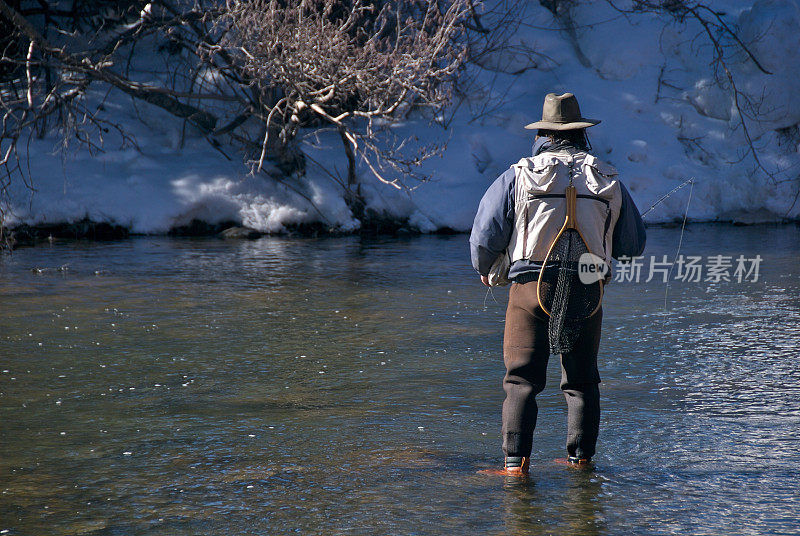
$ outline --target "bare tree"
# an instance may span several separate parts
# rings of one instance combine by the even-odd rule
[[[414,168],[437,148],[409,149],[408,139],[394,139],[388,125],[416,110],[431,115],[449,104],[453,80],[465,58],[464,20],[468,13],[468,1],[386,0],[229,0],[127,0],[122,2],[75,0],[0,0],[0,27],[7,31],[0,39],[0,166],[3,172],[0,198],[12,180],[23,180],[32,188],[20,144],[31,137],[59,129],[64,146],[74,140],[99,152],[109,131],[115,130],[125,143],[136,143],[96,99],[87,98],[89,87],[119,91],[138,101],[147,102],[180,119],[227,156],[226,145],[241,150],[255,171],[266,171],[279,180],[302,173],[306,161],[297,143],[298,135],[323,128],[337,131],[349,163],[347,180],[342,182],[358,209],[357,164],[362,161],[379,180],[400,188],[407,187],[406,178],[414,175]],[[130,67],[138,47],[157,42],[164,66],[144,72]]]
[[[75,141],[94,151],[100,151],[109,132],[114,129],[126,145],[136,143],[114,119],[103,112],[103,103],[86,99],[86,92],[91,85],[104,85],[154,105],[193,124],[202,131],[211,132],[217,121],[214,116],[188,100],[227,99],[225,95],[203,94],[199,91],[184,92],[176,86],[161,86],[136,81],[132,76],[127,59],[137,41],[145,36],[166,31],[175,21],[156,20],[148,15],[150,4],[140,0],[91,2],[76,0],[69,2],[0,2],[0,26],[8,30],[0,41],[0,111],[2,118],[0,133],[0,234],[4,223],[2,207],[8,189],[14,180],[23,181],[31,190],[35,190],[26,160],[31,156],[28,150],[19,151],[19,143],[27,144],[33,136],[43,136],[50,131],[60,130],[63,149]]]
[[[727,21],[724,12],[714,8],[711,2],[684,0],[633,0],[629,2],[606,0],[606,2],[622,15],[632,17],[645,13],[656,14],[664,17],[665,25],[671,23],[687,26],[693,24],[697,34],[693,38],[706,45],[711,52],[709,58],[710,72],[717,86],[730,96],[732,107],[736,112],[734,116],[735,128],[740,130],[745,141],[744,151],[739,158],[739,162],[751,157],[754,167],[754,171],[758,171],[775,185],[784,182],[799,182],[800,176],[786,176],[785,169],[782,173],[763,162],[762,150],[753,134],[754,126],[776,111],[765,109],[760,95],[751,94],[742,89],[736,76],[737,68],[742,62],[748,62],[763,74],[772,75],[753,52],[751,45],[743,40],[734,24]],[[573,12],[584,4],[586,0],[539,0],[541,4],[551,11],[575,46],[577,56],[587,66],[588,60],[577,45],[577,37],[580,30],[573,22]],[[680,137],[688,151],[708,155],[698,138]],[[659,92],[670,85],[664,78],[663,68],[658,83]],[[788,216],[800,197],[800,182],[797,192],[786,213]],[[779,138],[791,130],[778,131]]]
[[[267,87],[280,89],[280,98],[260,110],[266,126],[260,154],[256,165],[259,169],[274,144],[283,147],[290,145],[303,128],[327,125],[337,130],[349,162],[347,184],[350,189],[356,184],[356,163],[362,160],[378,180],[396,187],[405,187],[404,177],[414,174],[414,167],[434,152],[428,150],[409,156],[397,150],[408,140],[390,140],[386,123],[405,117],[411,110],[424,108],[432,113],[440,111],[450,103],[454,78],[465,58],[464,21],[469,11],[468,1],[389,0],[377,1],[355,0],[336,2],[317,0],[229,0],[227,5],[230,28],[221,44],[230,56],[240,57],[251,84],[260,93]]]
[[[718,84],[722,87],[729,90],[734,106],[738,113],[738,120],[747,144],[747,154],[751,155],[758,167],[769,177],[774,180],[774,172],[766,168],[759,157],[759,152],[755,145],[748,121],[759,121],[760,111],[760,104],[749,95],[739,89],[731,64],[737,52],[742,52],[763,74],[771,74],[759,61],[747,45],[739,36],[735,28],[726,22],[722,13],[703,3],[680,0],[671,0],[664,2],[655,2],[648,0],[634,0],[634,10],[642,12],[655,12],[666,13],[676,21],[682,23],[689,20],[697,23],[702,29],[703,35],[713,51],[711,59],[712,69]],[[608,0],[613,5],[614,1]]]

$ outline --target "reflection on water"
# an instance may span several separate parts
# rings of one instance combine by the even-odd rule
[[[699,227],[688,229],[681,251],[693,255],[762,255],[761,277],[757,283],[673,283],[665,297],[664,283],[614,283],[607,288],[601,360],[603,418],[595,471],[575,470],[552,461],[564,455],[565,416],[556,363],[551,363],[549,385],[542,395],[530,480],[522,482],[477,474],[478,470],[498,465],[502,366],[500,353],[505,289],[487,296],[469,266],[466,236],[361,241],[354,238],[310,240],[263,239],[245,242],[144,238],[109,244],[69,243],[18,251],[0,258],[0,526],[8,534],[557,534],[790,533],[800,531],[795,513],[799,486],[800,372],[795,351],[800,337],[800,231],[795,227]],[[679,231],[651,228],[647,255],[674,255]]]
[[[589,536],[617,532],[613,528],[609,531],[605,521],[603,490],[603,479],[592,471],[564,467],[563,471],[571,474],[543,476],[541,469],[527,481],[519,481],[515,479],[506,479],[503,488],[503,513],[505,517],[504,529],[506,534],[519,535],[576,534]]]

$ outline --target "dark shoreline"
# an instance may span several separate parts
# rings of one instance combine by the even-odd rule
[[[331,228],[320,222],[314,222],[288,226],[283,233],[266,233],[242,226],[235,222],[229,221],[212,224],[199,220],[193,220],[189,224],[176,227],[165,233],[153,234],[132,233],[128,228],[117,224],[86,219],[75,222],[66,222],[38,225],[23,224],[9,229],[0,228],[0,250],[34,246],[60,241],[85,240],[99,242],[115,241],[144,236],[195,237],[217,237],[221,239],[250,240],[266,237],[309,238],[343,237],[358,236],[365,238],[384,237],[399,237],[425,235],[447,235],[468,234],[470,231],[460,231],[445,227],[430,233],[424,233],[406,221],[384,217],[368,219],[357,231],[344,232]],[[771,226],[800,225],[800,219],[787,219],[779,222],[744,223],[730,220],[724,221],[687,221],[686,226]],[[683,221],[645,223],[646,227],[659,228],[674,228],[683,226]]]
[[[172,228],[167,233],[149,234],[133,233],[126,227],[108,222],[96,222],[87,218],[76,222],[66,222],[38,225],[23,224],[12,228],[0,228],[0,250],[34,246],[65,240],[84,240],[100,242],[115,241],[144,236],[193,237],[217,237],[221,239],[250,240],[266,237],[311,238],[350,236],[359,236],[367,238],[385,236],[413,236],[426,234],[439,235],[454,235],[462,232],[445,227],[430,233],[424,233],[404,220],[400,220],[383,217],[368,219],[357,231],[345,232],[331,228],[322,222],[313,222],[287,226],[285,231],[278,233],[266,233],[229,221],[212,224],[199,220],[192,220],[189,224]]]

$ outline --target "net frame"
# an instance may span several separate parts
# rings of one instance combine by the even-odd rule
[[[566,353],[572,350],[584,320],[594,315],[601,307],[604,289],[602,280],[586,285],[578,279],[578,260],[582,253],[591,253],[577,225],[576,209],[577,193],[571,175],[569,186],[565,189],[566,209],[565,222],[551,244],[540,272],[537,288],[539,304],[548,316],[548,333],[551,353],[556,354]],[[577,287],[578,293],[573,292]],[[566,258],[567,262],[561,262]]]

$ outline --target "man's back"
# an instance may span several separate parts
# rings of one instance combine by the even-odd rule
[[[568,409],[567,453],[569,463],[588,464],[594,454],[600,422],[598,356],[602,319],[602,281],[584,282],[574,275],[579,272],[573,253],[579,251],[594,254],[610,273],[611,258],[640,255],[644,249],[645,233],[640,215],[614,168],[593,156],[585,130],[600,121],[583,118],[574,95],[567,93],[562,95],[548,94],[543,107],[542,120],[525,127],[539,130],[533,156],[522,159],[494,181],[481,200],[470,237],[472,263],[485,285],[489,285],[489,272],[496,260],[506,258],[510,260],[507,278],[511,282],[504,334],[503,355],[506,372],[503,383],[506,396],[503,406],[503,450],[505,454],[505,474],[526,475],[538,410],[535,398],[545,387],[547,365],[551,351],[559,353],[562,367],[561,388],[565,395]],[[548,300],[546,283],[555,269],[555,285],[561,290],[561,315]],[[593,295],[595,305],[576,315],[572,297]],[[565,241],[569,254],[550,264],[555,246]],[[564,324],[569,319],[569,338],[562,337]],[[590,284],[600,292],[589,293]]]

